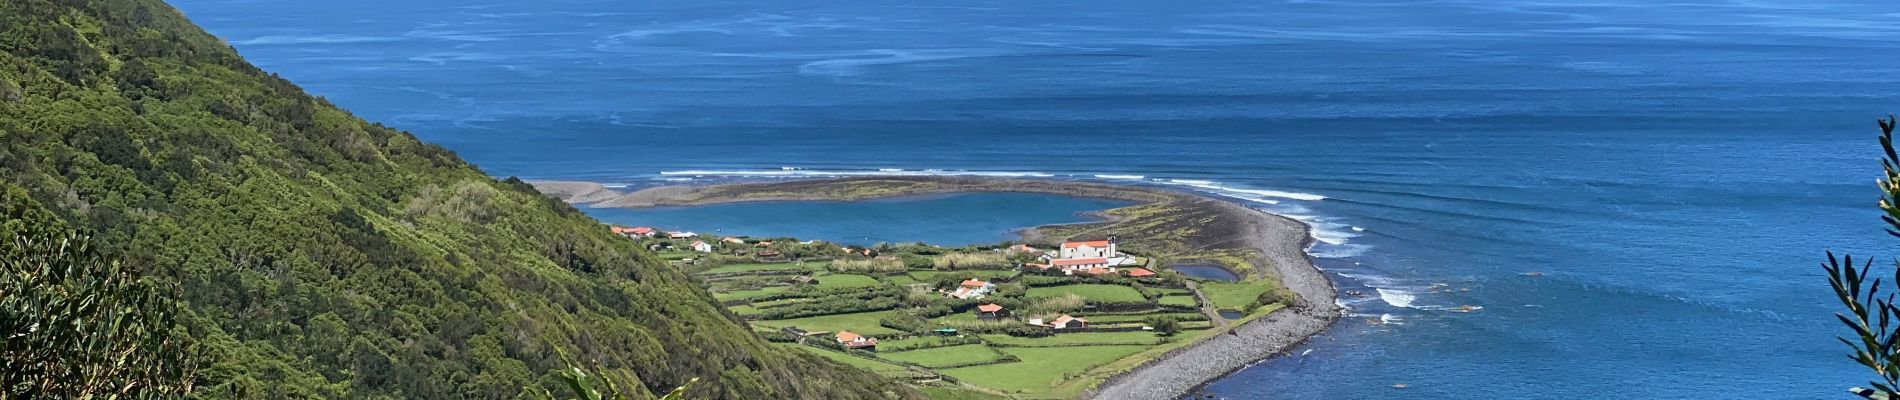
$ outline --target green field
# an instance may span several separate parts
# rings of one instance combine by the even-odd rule
[[[794,326],[807,330],[830,331],[848,330],[856,333],[874,336],[894,334],[898,331],[880,326],[879,321],[883,316],[888,315],[890,311],[871,312],[831,315],[779,320],[767,320],[751,321],[752,325],[777,329],[789,326]]]
[[[955,388],[932,386],[926,386],[918,388],[928,397],[933,400],[1010,400],[1006,397],[968,390]]]
[[[818,280],[817,288],[833,288],[856,287],[870,286],[879,284],[879,281],[872,277],[864,275],[850,274],[829,274],[814,277]]]
[[[1058,297],[1071,293],[1082,297],[1091,302],[1139,302],[1147,300],[1140,293],[1131,287],[1119,285],[1101,284],[1077,284],[1070,285],[1047,287],[1038,287],[1029,289],[1027,295],[1032,298],[1045,297]]]
[[[1090,315],[1083,318],[1092,324],[1099,323],[1126,322],[1145,322],[1149,319],[1159,316],[1172,316],[1184,321],[1189,320],[1202,320],[1206,317],[1197,313],[1155,313],[1151,314],[1106,314]]]
[[[770,271],[813,270],[819,269],[824,267],[826,263],[804,263],[803,265],[792,263],[745,263],[743,264],[733,264],[720,266],[699,272],[703,274],[711,274],[745,272]]]
[[[1248,312],[1260,294],[1272,289],[1272,283],[1261,281],[1245,281],[1241,282],[1207,282],[1200,284],[1200,288],[1214,306],[1225,309],[1233,309]]]
[[[758,314],[761,312],[755,307],[747,305],[736,305],[727,308],[737,314],[743,315]]]
[[[878,373],[908,372],[909,367],[851,355],[835,351],[816,348],[810,346],[790,343],[779,343],[778,346],[801,349],[805,351],[849,365]]]
[[[1158,303],[1164,305],[1192,306],[1196,306],[1197,302],[1195,296],[1191,295],[1170,295],[1166,296],[1163,296],[1158,299]]]
[[[979,344],[952,346],[897,352],[880,352],[878,357],[890,360],[905,362],[931,367],[949,366],[999,360],[1003,355],[985,345]]]
[[[1064,374],[1077,373],[1151,347],[1139,345],[1117,346],[1053,347],[1014,347],[998,349],[1004,353],[1016,356],[1023,361],[1017,362],[949,369],[939,371],[967,383],[1012,392],[1035,394],[1046,394],[1049,389],[1063,382]]]
[[[1040,338],[1029,338],[995,334],[980,335],[985,341],[1001,345],[1014,346],[1063,346],[1086,345],[1152,345],[1157,343],[1162,337],[1148,331],[1136,331],[1132,332],[1100,332],[1066,333]]]

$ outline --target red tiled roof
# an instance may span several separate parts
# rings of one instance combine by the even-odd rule
[[[1133,268],[1128,270],[1130,277],[1143,277],[1156,275],[1156,273],[1150,270],[1143,268]]]
[[[646,227],[636,227],[631,229],[630,231],[636,234],[642,234],[642,235],[650,233],[654,231],[654,229],[650,227]]]
[[[1095,241],[1066,242],[1062,244],[1062,248],[1074,248],[1084,246],[1100,248],[1108,246],[1109,241],[1105,240],[1099,240]]]
[[[1103,258],[1081,258],[1079,259],[1059,259],[1051,261],[1053,266],[1062,267],[1084,265],[1107,264],[1107,259]]]
[[[1095,268],[1090,268],[1082,272],[1094,275],[1098,275],[1111,274],[1115,271],[1106,268],[1094,267]]]
[[[836,338],[841,341],[849,342],[853,341],[857,341],[863,338],[862,336],[848,331],[840,331],[836,333]]]
[[[978,306],[977,309],[982,312],[990,313],[994,313],[1002,310],[1004,308],[1002,306],[995,304],[984,304]]]
[[[1059,326],[1064,325],[1071,321],[1080,321],[1086,324],[1087,320],[1080,318],[1070,316],[1065,314],[1058,317],[1052,321],[1051,325],[1055,325]]]
[[[960,286],[980,287],[988,284],[989,283],[984,281],[973,279],[969,279],[961,282]]]

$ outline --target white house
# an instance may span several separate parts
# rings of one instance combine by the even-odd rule
[[[1087,320],[1064,314],[1048,321],[1038,318],[1031,319],[1027,322],[1031,325],[1043,326],[1055,329],[1081,329],[1087,327]]]
[[[1059,249],[1058,258],[1063,259],[1092,258],[1109,258],[1118,255],[1116,248],[1116,240],[1106,240],[1071,242],[1064,242]]]
[[[874,349],[877,344],[877,339],[861,335],[847,331],[839,331],[835,336],[836,341],[845,347],[855,349],[869,348]]]
[[[713,251],[713,247],[711,244],[701,241],[696,240],[689,246],[695,251],[705,253],[709,253]]]
[[[995,290],[995,285],[989,282],[973,279],[968,279],[960,283],[959,288],[948,295],[951,297],[962,299],[976,299],[981,298]]]
[[[679,231],[677,232],[671,232],[667,233],[668,238],[673,239],[682,239],[693,238],[698,236],[698,234],[693,232],[687,231]]]

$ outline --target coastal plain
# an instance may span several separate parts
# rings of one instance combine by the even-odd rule
[[[663,186],[622,193],[592,182],[529,182],[545,194],[580,206],[633,208],[783,201],[853,201],[924,195],[982,192],[1021,192],[1128,201],[1131,205],[1092,213],[1103,221],[1031,227],[1020,230],[1021,243],[1048,243],[1115,236],[1129,253],[1146,257],[1153,266],[1181,264],[1216,265],[1240,275],[1240,282],[1187,280],[1188,291],[1154,294],[1154,304],[1164,307],[1198,306],[1206,322],[1193,321],[1186,333],[1159,341],[1095,341],[1091,347],[1052,347],[1060,344],[1003,335],[981,335],[983,342],[889,353],[873,358],[858,357],[851,364],[882,375],[934,381],[946,376],[974,392],[1017,398],[1171,399],[1194,392],[1199,386],[1258,361],[1280,354],[1323,330],[1341,315],[1331,282],[1313,266],[1303,249],[1311,242],[1309,228],[1300,222],[1206,195],[1155,187],[1074,181],[984,177],[904,176],[729,183],[693,186]],[[710,289],[735,312],[749,316],[756,329],[848,329],[871,335],[903,334],[880,324],[893,310],[776,320],[760,318],[758,312],[801,300],[795,298],[754,303],[747,299],[786,297],[784,287],[724,288],[717,282]],[[1143,298],[1133,290],[1112,284],[1030,288],[1028,297],[1075,294],[1098,296],[1105,304]],[[861,285],[906,285],[934,278],[931,270],[859,279]],[[697,274],[732,279],[734,272],[775,270],[766,264],[716,265]],[[819,267],[788,271],[813,274],[820,283],[861,276],[828,272]],[[1250,307],[1233,320],[1215,315],[1215,311]],[[1073,341],[1108,333],[1070,333],[1055,336]],[[1281,300],[1267,304],[1252,302],[1255,297]],[[1086,357],[1089,363],[1051,361]],[[992,273],[999,272],[970,270],[950,274]]]

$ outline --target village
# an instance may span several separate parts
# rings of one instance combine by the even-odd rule
[[[699,279],[727,309],[777,345],[799,348],[872,372],[925,385],[951,386],[1011,398],[1066,398],[1116,374],[1224,328],[1282,308],[1271,282],[1210,280],[1183,275],[1156,258],[1123,251],[1116,235],[1051,243],[1007,242],[949,248],[920,243],[844,245],[812,240],[703,235],[692,232],[613,226],[611,231],[637,241]]]

